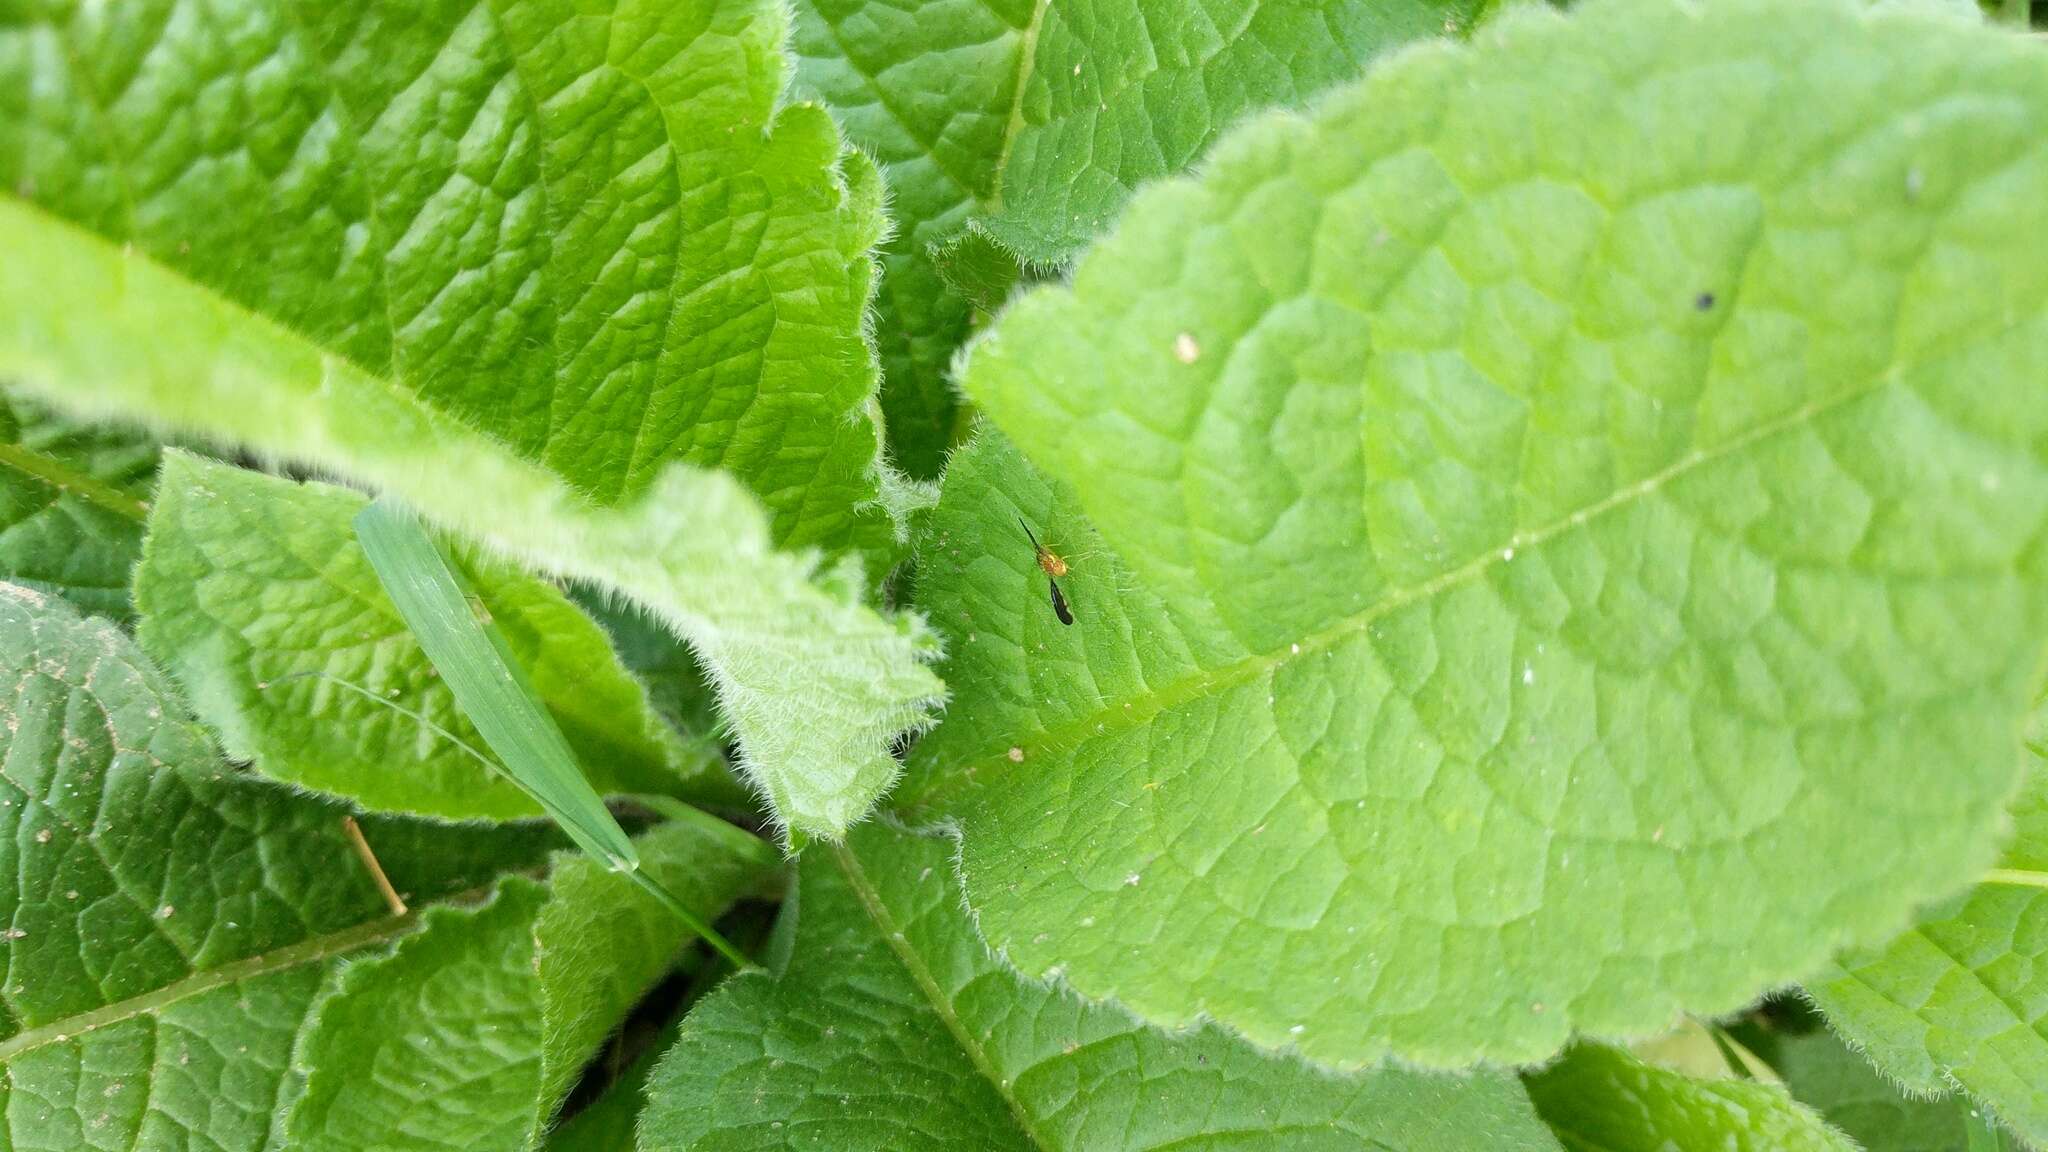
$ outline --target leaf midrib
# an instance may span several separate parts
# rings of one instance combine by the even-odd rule
[[[147,520],[147,507],[141,502],[62,461],[19,444],[0,443],[0,465],[45,484],[60,494],[71,494],[118,516],[139,524]]]
[[[854,853],[842,842],[830,845],[835,861],[875,927],[974,1068],[1004,1102],[1022,1131],[1034,1147],[1051,1152],[1057,1147],[1035,1129],[1030,1114],[991,1063],[986,1052],[959,1019],[954,1007],[921,957],[914,952]]]
[[[22,1054],[47,1045],[67,1042],[89,1032],[157,1012],[181,1002],[243,981],[356,952],[395,939],[415,930],[427,908],[416,908],[401,916],[388,916],[307,939],[285,947],[211,969],[199,971],[157,989],[18,1033],[0,1044],[0,1068]],[[446,898],[434,905],[467,905],[482,902],[495,887],[487,884]]]
[[[1283,646],[1249,655],[1221,667],[1200,672],[1136,696],[1112,698],[1106,706],[1066,723],[1021,735],[953,769],[926,777],[931,782],[920,791],[899,797],[892,806],[907,813],[933,809],[987,772],[1015,767],[1008,749],[1031,738],[1041,750],[1070,751],[1087,738],[1111,735],[1138,728],[1173,707],[1245,684],[1295,661],[1307,659],[1363,631],[1397,611],[1475,581],[1522,552],[1537,548],[1602,516],[1630,506],[1693,471],[1738,454],[1899,382],[1903,369],[1896,364],[1890,370],[1830,396],[1814,400],[1708,449],[1696,449],[1675,463],[1539,528],[1519,533],[1457,566],[1413,585],[1389,589],[1377,602]]]
[[[1051,5],[1051,0],[1036,0],[1031,16],[1023,30],[1014,80],[1010,112],[1005,125],[1001,145],[992,168],[992,192],[983,205],[983,212],[992,215],[1003,208],[1007,167],[1024,122],[1024,104],[1026,87],[1035,70],[1035,57],[1045,17]]]

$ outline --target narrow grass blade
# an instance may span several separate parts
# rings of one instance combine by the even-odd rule
[[[632,842],[588,782],[553,717],[547,713],[495,626],[413,514],[385,499],[375,500],[355,517],[356,533],[379,580],[462,710],[498,758],[497,768],[529,794],[585,853],[630,876],[721,953],[743,968],[751,963],[674,896],[641,872]]]

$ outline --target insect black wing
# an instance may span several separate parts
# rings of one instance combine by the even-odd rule
[[[1052,605],[1056,615],[1063,624],[1071,625],[1075,622],[1067,602],[1056,581],[1048,580]]]

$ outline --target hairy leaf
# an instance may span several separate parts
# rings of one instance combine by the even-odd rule
[[[768,504],[782,543],[882,547],[891,533],[875,467],[879,433],[865,413],[876,381],[859,329],[882,219],[875,173],[858,156],[844,157],[829,117],[815,106],[778,107],[785,79],[783,11],[755,0],[579,5],[567,0],[477,6],[443,0],[323,6],[272,0],[151,0],[110,14],[79,2],[40,6],[0,31],[0,188],[158,262],[511,446],[603,501],[644,492],[673,460],[732,470]]]
[[[527,1149],[537,1142],[577,1072],[627,1010],[670,965],[689,932],[658,900],[587,858],[562,859],[548,888],[519,878],[508,879],[488,905],[472,910],[445,909],[429,914],[424,930],[400,943],[390,956],[350,965],[321,1009],[294,1059],[310,1073],[290,1120],[290,1147],[297,1149]],[[773,864],[773,851],[738,829],[703,817],[657,828],[635,842],[643,867],[701,916],[713,917]]]
[[[915,620],[882,618],[863,606],[854,558],[820,577],[810,556],[775,552],[774,544],[886,547],[901,492],[875,467],[871,361],[859,329],[879,211],[879,179],[858,155],[843,158],[824,110],[792,105],[779,110],[781,8],[755,0],[632,5],[608,18],[564,19],[558,6],[357,5],[335,10],[315,29],[278,1],[231,4],[233,37],[185,3],[123,13],[122,35],[110,35],[94,8],[43,14],[0,31],[0,189],[0,313],[0,368],[45,396],[93,412],[125,412],[335,471],[395,493],[430,518],[549,571],[605,585],[642,603],[689,641],[712,675],[753,780],[795,832],[837,837],[894,777],[889,742],[927,716],[940,691]],[[277,103],[274,117],[246,118],[240,102],[194,99],[186,87],[206,77]],[[94,104],[79,68],[126,77],[123,101]]]
[[[0,1111],[13,1148],[60,1150],[203,1146],[230,1152],[261,1152],[295,1081],[286,1062],[329,973],[346,957],[413,930],[417,915],[392,916],[343,835],[342,808],[234,774],[223,767],[164,679],[108,621],[82,619],[57,600],[15,585],[0,585],[0,714],[0,836],[13,882],[0,892],[0,951],[7,993],[0,1023]],[[532,858],[530,836],[377,821],[368,828],[401,888],[422,902]]]
[[[1791,1094],[1857,1141],[1868,1152],[1953,1152],[1966,1146],[1966,1126],[1972,1109],[1965,1097],[1913,1098],[1885,1079],[1864,1059],[1824,1029],[1782,1041],[1777,1065]]]
[[[682,1022],[679,1015],[664,1026],[647,1047],[594,1101],[552,1129],[545,1146],[548,1152],[635,1152],[637,1126],[644,1105],[646,1085],[661,1055],[675,1042]]]
[[[1941,1094],[1957,1084],[2031,1142],[2048,1145],[2048,764],[2037,757],[2024,788],[2012,805],[2014,835],[2006,848],[2000,877],[1930,911],[1917,925],[1882,947],[1840,956],[1805,987],[1836,1029],[1884,1072],[1918,1095]]]
[[[31,400],[0,394],[0,579],[61,595],[84,610],[123,619],[130,615],[129,579],[140,553],[146,500],[158,457],[156,442],[135,431],[89,426],[65,419]]]
[[[991,943],[1030,975],[1049,972],[1168,1026],[1204,1016],[1335,1065],[1399,1055],[1433,1066],[1542,1059],[1573,1034],[1653,1034],[1685,1011],[1713,1015],[1811,971],[1839,946],[1876,942],[1991,863],[1992,837],[2021,763],[2018,737],[2047,635],[2048,411],[2033,382],[2048,365],[2048,148],[2029,126],[2048,111],[2048,67],[2022,41],[1932,10],[1738,0],[1694,7],[1657,0],[1503,17],[1475,43],[1406,52],[1308,117],[1270,117],[1218,148],[1202,178],[1150,189],[1064,286],[1027,295],[972,352],[964,389],[1050,484],[992,445],[955,464],[923,558],[921,604],[949,633],[955,718],[920,746],[908,805],[958,820],[968,896]],[[1055,621],[1019,516],[1065,561],[1073,627]]]
[[[166,457],[145,559],[136,577],[140,643],[182,683],[202,719],[220,733],[226,752],[279,779],[349,797],[366,806],[457,819],[535,817],[539,806],[478,757],[484,745],[382,589],[350,526],[365,499],[347,489],[275,479],[180,452]],[[729,800],[735,795],[720,760],[686,747],[651,710],[646,691],[620,665],[601,630],[552,585],[472,549],[462,552],[464,572],[600,792],[667,792]]]
[[[1719,1149],[1728,1152],[1858,1152],[1857,1145],[1791,1098],[1781,1085],[1752,1080],[1696,1078],[1639,1060],[1622,1051],[1602,1046],[1580,1046],[1555,1065],[1528,1078],[1530,1096],[1570,1152],[1663,1152],[1670,1149]]]
[[[0,364],[47,383],[76,381],[66,399],[151,414],[183,426],[206,429],[383,483],[434,518],[541,567],[611,587],[645,605],[690,641],[712,675],[752,777],[792,828],[832,837],[865,811],[897,772],[886,747],[898,732],[923,722],[942,687],[926,666],[930,643],[914,617],[881,618],[860,603],[857,582],[844,566],[819,576],[806,559],[773,550],[755,503],[723,475],[675,468],[641,502],[618,510],[592,507],[540,471],[420,405],[416,400],[150,264],[0,198],[0,239],[13,253],[0,267],[0,300],[21,301],[76,295],[34,315],[20,308],[0,334]],[[33,284],[33,268],[66,268],[57,285]]]
[[[639,1142],[643,1152],[725,1149],[1076,1149],[1393,1150],[1554,1148],[1512,1078],[1488,1071],[1461,1077],[1391,1069],[1342,1078],[1261,1053],[1211,1027],[1169,1036],[1111,1009],[1017,977],[984,948],[962,911],[947,839],[918,837],[878,826],[863,829],[832,854],[810,853],[802,863],[791,955],[780,974],[749,973],[730,980],[686,1018],[681,1039],[654,1073]]]
[[[645,686],[651,705],[688,747],[688,758],[724,758],[725,725],[718,712],[715,692],[685,645],[636,605],[608,598],[582,585],[569,589],[577,604],[604,628],[621,662]]]
[[[906,5],[875,0],[801,0],[796,30],[799,84],[827,101],[845,125],[849,138],[879,159],[889,182],[898,231],[883,251],[879,311],[885,411],[898,458],[917,475],[936,474],[953,439],[955,403],[946,372],[974,317],[973,299],[946,283],[944,260],[933,248],[958,238],[971,221],[1031,262],[1061,263],[1094,237],[1142,182],[1189,169],[1229,122],[1261,106],[1301,104],[1324,88],[1357,75],[1366,60],[1394,44],[1462,28],[1479,6],[1472,0],[1232,0],[1219,4],[1151,0],[1105,8],[1071,0],[950,0]]]

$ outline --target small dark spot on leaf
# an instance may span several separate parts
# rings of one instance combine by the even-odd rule
[[[1716,298],[1712,292],[1702,292],[1697,295],[1694,302],[1697,310],[1703,312],[1709,311],[1715,306]]]

